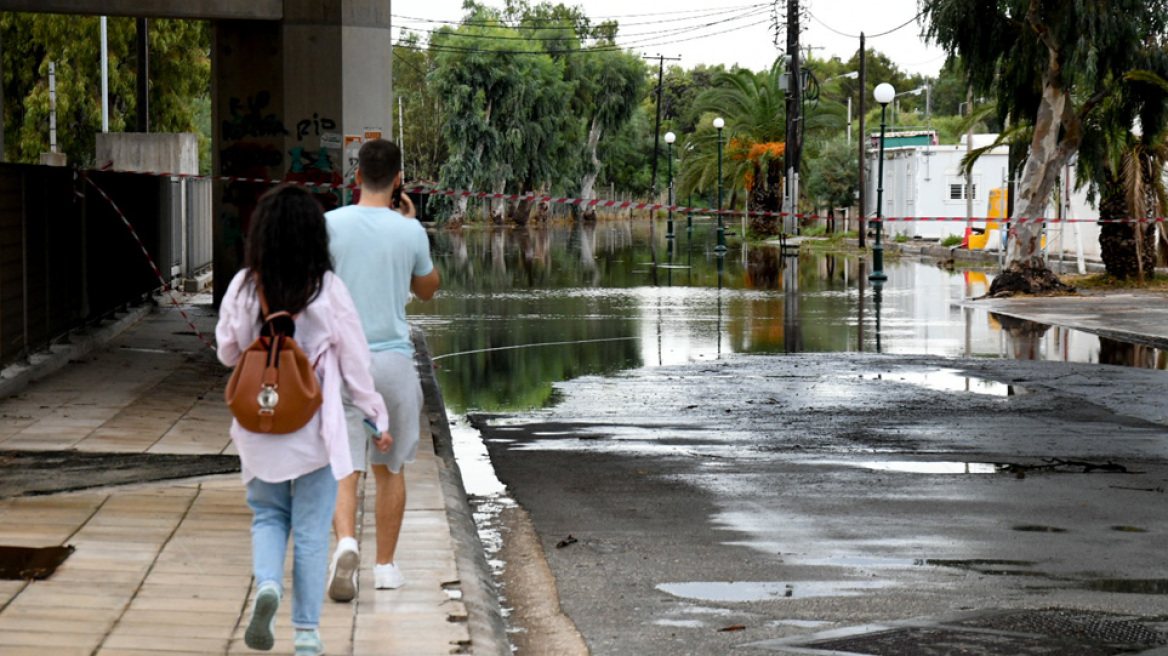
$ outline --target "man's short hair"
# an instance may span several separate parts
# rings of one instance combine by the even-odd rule
[[[395,143],[384,139],[373,139],[364,143],[360,148],[358,154],[358,165],[362,178],[362,186],[372,191],[384,191],[390,189],[400,170],[401,160],[401,151]]]

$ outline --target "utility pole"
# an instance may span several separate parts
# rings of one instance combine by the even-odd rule
[[[966,212],[966,235],[972,235],[973,200],[972,187],[972,163],[966,171],[965,180]],[[971,153],[972,145],[973,127],[971,117],[967,131],[966,138],[966,157],[968,158]],[[967,106],[968,116],[972,117],[972,87],[967,87]],[[986,225],[986,232],[988,235],[988,222]]]
[[[655,57],[647,56],[642,57],[646,59],[658,58],[659,62],[659,69],[658,84],[656,90],[657,99],[656,104],[656,116],[654,136],[654,151],[651,169],[651,188],[653,197],[656,198],[657,192],[656,179],[657,181],[657,171],[659,156],[659,146],[661,115],[661,101],[663,86],[663,65],[665,60],[674,61],[680,61],[681,57],[667,58],[659,54]]]
[[[149,77],[149,53],[148,22],[146,18],[138,18],[136,23],[137,33],[137,131],[142,133],[149,132],[149,95],[148,91]]]
[[[801,158],[801,136],[802,82],[799,40],[800,27],[799,20],[799,0],[787,0],[787,54],[789,58],[788,85],[786,100],[787,128],[786,132],[785,161],[787,171],[784,228],[783,232],[794,232],[797,227],[794,216],[798,211],[799,177]]]
[[[858,195],[859,209],[859,219],[858,246],[862,248],[866,247],[866,178],[865,174],[867,142],[866,127],[866,56],[865,37],[862,31],[860,37],[859,72],[859,139]]]

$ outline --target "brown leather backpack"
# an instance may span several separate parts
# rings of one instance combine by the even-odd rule
[[[243,353],[227,385],[225,399],[234,416],[243,428],[256,433],[285,434],[295,432],[310,421],[322,404],[322,395],[313,364],[286,329],[278,326],[282,323],[290,323],[293,315],[283,311],[270,313],[262,291],[257,288],[264,317],[261,335]],[[286,316],[285,322],[275,321]]]

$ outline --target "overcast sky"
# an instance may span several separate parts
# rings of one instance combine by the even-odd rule
[[[679,64],[687,68],[700,64],[735,64],[755,70],[767,69],[780,52],[774,45],[775,31],[772,25],[774,3],[754,3],[738,0],[718,7],[707,0],[580,0],[553,0],[581,6],[594,23],[613,18],[621,24],[619,44],[646,55],[682,56]],[[868,48],[883,52],[905,72],[935,75],[944,63],[944,52],[934,46],[927,47],[920,37],[921,27],[914,19],[918,11],[916,0],[802,0],[805,19],[801,40],[804,49],[811,45],[814,57],[850,59],[858,49],[860,32],[866,33]],[[393,4],[396,38],[402,26],[432,30],[440,24],[415,20],[458,21],[462,14],[462,0],[427,0],[423,2],[399,2]],[[502,0],[479,0],[490,6],[502,6]]]

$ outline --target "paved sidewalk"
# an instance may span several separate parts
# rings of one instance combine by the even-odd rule
[[[1019,297],[996,299],[966,300],[961,305],[1049,325],[1055,325],[1084,331],[1108,338],[1146,345],[1161,349],[1168,348],[1168,294],[1161,292],[1137,291],[1077,296]]]
[[[77,550],[45,581],[0,581],[0,652],[6,656],[123,656],[254,653],[242,643],[254,591],[250,560],[250,514],[238,473],[0,500],[0,545],[34,547],[73,545]],[[64,350],[69,364],[43,367],[56,372],[0,401],[0,451],[76,451],[133,454],[235,454],[227,432],[230,416],[221,398],[228,374],[175,308],[162,308],[133,323],[119,337],[86,353]],[[483,574],[473,556],[481,548],[472,529],[458,523],[466,502],[452,460],[435,451],[431,428],[446,428],[441,398],[429,393],[417,463],[407,467],[408,505],[397,559],[409,583],[394,591],[374,591],[371,570],[375,539],[372,521],[362,521],[360,592],[352,604],[325,603],[321,633],[328,654],[376,655],[497,654],[507,648]],[[278,613],[275,654],[292,654],[289,602]],[[185,308],[200,332],[211,337],[216,317],[208,305]],[[364,501],[365,517],[372,517],[373,487],[370,479]]]

